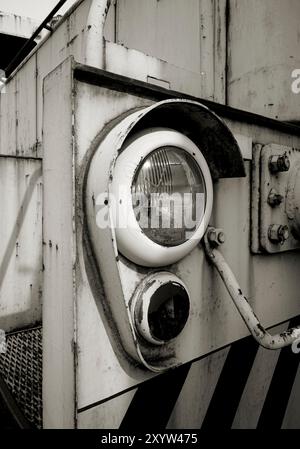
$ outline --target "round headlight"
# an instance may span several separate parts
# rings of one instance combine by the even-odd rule
[[[188,320],[190,311],[190,303],[189,294],[186,286],[178,277],[171,273],[167,272],[157,272],[146,277],[136,290],[131,304],[135,326],[139,334],[148,342],[157,345],[161,345],[177,337],[183,330]]]
[[[193,156],[183,149],[171,146],[165,146],[151,152],[141,164],[137,171],[132,184],[132,192],[133,204],[136,218],[145,235],[153,241],[164,246],[171,246],[180,245],[192,237],[202,220],[205,211],[206,195],[205,181],[201,170]]]
[[[209,168],[199,148],[187,136],[174,130],[163,128],[151,128],[143,131],[134,136],[127,142],[119,153],[111,174],[111,182],[109,188],[109,202],[112,222],[115,232],[117,245],[119,252],[136,264],[151,267],[165,266],[178,261],[195,248],[204,234],[209,222],[213,201],[213,192],[212,181]]]

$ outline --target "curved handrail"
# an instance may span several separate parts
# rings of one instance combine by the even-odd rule
[[[252,335],[259,344],[265,348],[273,350],[282,348],[300,342],[300,326],[289,329],[283,333],[272,335],[264,328],[256,316],[246,297],[244,295],[231,269],[222,255],[209,241],[208,234],[216,229],[213,228],[209,227],[204,237],[204,247],[206,255],[215,267],[223,281],[227,290],[242,318]]]

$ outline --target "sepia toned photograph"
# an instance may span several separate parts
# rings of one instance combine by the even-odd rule
[[[95,429],[98,436],[89,447],[142,447],[146,446],[201,447],[202,431],[300,429],[300,0],[0,0],[0,430],[35,430],[76,429]]]

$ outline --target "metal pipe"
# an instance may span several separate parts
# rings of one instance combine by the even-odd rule
[[[112,0],[92,0],[87,21],[89,25],[89,31],[86,36],[85,45],[85,64],[103,69],[105,69],[105,47],[104,28],[109,8]],[[102,43],[102,51],[99,47],[99,43]]]
[[[300,326],[298,327],[292,328],[280,334],[272,335],[262,326],[255,314],[247,299],[244,295],[232,271],[222,255],[209,241],[209,233],[216,230],[213,228],[208,228],[204,237],[204,247],[206,255],[215,267],[222,279],[228,292],[241,316],[252,335],[259,344],[265,348],[273,350],[282,348],[294,344],[298,339],[300,343]]]

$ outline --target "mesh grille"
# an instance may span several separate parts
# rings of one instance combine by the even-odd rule
[[[12,394],[28,421],[38,428],[42,428],[42,327],[12,333],[6,335],[6,352],[0,355],[0,374],[7,385]]]

